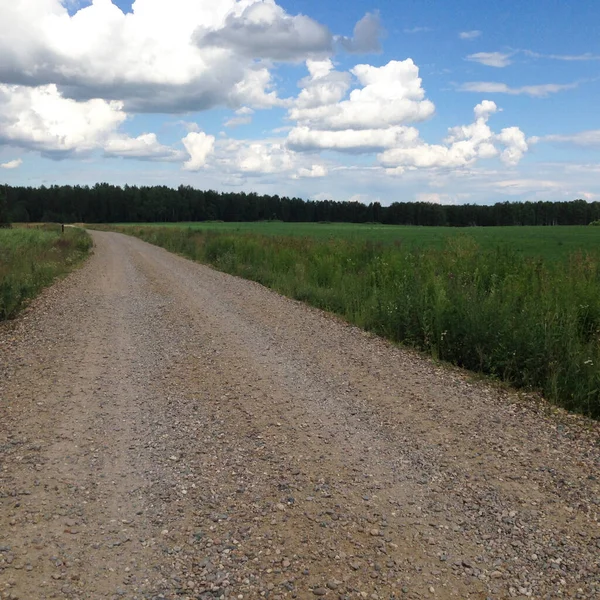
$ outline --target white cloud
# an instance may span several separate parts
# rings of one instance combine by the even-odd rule
[[[560,135],[556,134],[548,135],[537,138],[533,138],[533,144],[542,141],[564,143],[568,143],[583,147],[600,147],[600,130],[588,130],[572,134]]]
[[[311,62],[307,65],[310,75],[301,82],[304,87],[289,112],[289,118],[297,121],[297,125],[288,133],[287,147],[293,151],[306,152],[329,150],[351,153],[366,153],[379,152],[378,159],[392,174],[401,175],[406,169],[461,168],[474,164],[477,160],[498,157],[508,166],[517,164],[529,148],[523,132],[517,127],[503,129],[499,134],[493,133],[487,123],[489,119],[499,109],[493,101],[485,100],[474,108],[475,122],[469,125],[450,128],[443,145],[426,143],[420,137],[418,129],[402,123],[418,121],[432,114],[435,109],[432,103],[425,99],[417,68],[410,59],[401,63],[393,61],[380,68],[360,64],[352,70],[363,87],[353,90],[345,100],[350,81],[335,69],[330,61]]]
[[[463,40],[469,40],[467,41],[473,40],[481,36],[482,32],[478,30],[471,30],[469,31],[463,31],[459,33],[459,38]]]
[[[242,174],[252,176],[266,174],[288,174],[297,168],[297,155],[285,146],[284,140],[261,140],[251,141],[224,139],[217,144],[216,166],[222,171],[232,174]]]
[[[418,137],[419,133],[414,127],[394,126],[384,129],[376,129],[360,130],[350,129],[338,131],[322,130],[315,130],[303,126],[292,129],[288,137],[288,146],[297,151],[313,150],[320,149],[324,150],[328,149],[343,152],[372,152],[395,147]]]
[[[532,97],[544,97],[557,92],[578,88],[579,84],[578,82],[567,84],[552,84],[530,85],[513,88],[504,83],[494,82],[468,82],[459,86],[460,91],[483,93],[500,93],[512,95],[528,95]]]
[[[218,28],[201,26],[194,35],[195,43],[201,47],[219,47],[234,50],[237,54],[254,58],[264,58],[287,61],[301,61],[310,56],[326,56],[332,53],[333,36],[325,26],[304,15],[290,16],[272,0],[258,0],[260,1],[242,2],[237,6],[247,5],[241,10],[234,10],[227,15],[222,26]]]
[[[351,79],[350,73],[343,73],[334,70],[334,65],[330,60],[314,61],[308,60],[307,65],[310,75],[299,82],[303,88],[295,101],[292,113],[292,118],[299,117],[304,114],[304,111],[335,105],[343,99],[350,87]]]
[[[10,170],[19,168],[22,164],[23,160],[19,158],[5,163],[0,164],[0,168]]]
[[[488,66],[499,68],[503,68],[508,66],[513,63],[510,59],[514,53],[490,52],[481,52],[467,56],[466,60],[479,63]]]
[[[328,169],[323,165],[318,164],[314,164],[309,168],[300,168],[295,178],[319,178],[324,177],[328,175]]]
[[[387,150],[379,155],[379,160],[384,167],[392,169],[395,174],[402,174],[406,168],[461,168],[473,165],[478,159],[487,159],[499,156],[504,163],[510,166],[517,164],[528,148],[523,132],[516,127],[503,129],[500,134],[494,134],[487,123],[488,119],[498,110],[496,104],[490,101],[484,101],[474,108],[475,122],[469,125],[450,128],[443,145],[426,143],[417,137],[409,144]],[[497,146],[503,147],[501,152]]]
[[[118,131],[127,117],[120,102],[97,99],[80,102],[63,97],[55,84],[33,88],[22,86],[0,84],[0,142],[36,151],[53,158],[61,158],[77,155],[85,155],[102,150],[105,156],[131,158],[146,160],[175,161],[182,159],[182,152],[160,144],[155,133],[146,133],[133,138]]]
[[[203,132],[190,132],[181,140],[191,158],[183,164],[183,169],[191,171],[197,171],[204,167],[209,156],[214,152],[215,136],[208,135]]]
[[[59,0],[20,0],[0,3],[0,21],[2,28],[0,39],[0,82],[32,86],[56,84],[65,96],[77,100],[102,99],[122,101],[126,111],[175,113],[208,109],[220,105],[235,107],[242,105],[272,106],[276,100],[267,66],[256,62],[246,48],[197,47],[192,40],[194,31],[200,27],[210,32],[222,31],[228,19],[241,17],[245,9],[274,13],[285,22],[294,22],[299,38],[298,59],[305,59],[314,40],[311,27],[316,30],[321,26],[288,15],[271,0],[173,0],[168,3],[161,0],[135,0],[131,13],[125,14],[109,0],[97,0],[71,16]],[[291,52],[292,42],[287,37],[278,41],[271,39],[269,43],[282,54]]]
[[[366,14],[356,25],[354,29],[354,34],[352,38],[344,37],[339,37],[335,40],[341,45],[343,49],[350,53],[360,54],[371,53],[378,53],[382,51],[381,44],[381,38],[384,32],[379,12],[375,12]]]
[[[46,153],[68,153],[85,152],[102,147],[107,140],[114,135],[117,128],[124,122],[126,115],[122,108],[122,103],[97,99],[79,102],[62,97],[55,85],[42,86],[37,88],[0,84],[0,143],[6,143]]]
[[[484,100],[474,108],[474,112],[476,119],[483,119],[487,121],[491,115],[495,113],[499,110],[496,104],[492,101]]]
[[[168,146],[165,146],[159,143],[156,134],[152,133],[147,133],[134,138],[122,135],[118,135],[107,140],[104,144],[104,152],[106,156],[129,158],[164,161],[176,161],[182,159],[182,153]]]
[[[500,134],[496,136],[497,141],[504,145],[505,147],[500,156],[501,160],[508,166],[516,166],[528,150],[528,145],[526,141],[525,134],[517,127],[510,127],[502,130]]]
[[[235,105],[242,105],[246,104],[258,109],[265,109],[283,105],[286,103],[279,99],[275,91],[270,91],[272,86],[272,77],[270,71],[265,67],[260,68],[255,68],[247,73],[244,79],[235,84],[228,97],[228,103]]]
[[[404,61],[392,61],[381,67],[362,64],[355,66],[351,71],[362,87],[353,90],[347,100],[341,100],[348,87],[348,79],[335,71],[327,71],[320,64],[318,69],[313,66],[312,76],[305,81],[306,95],[302,92],[289,114],[290,119],[298,122],[299,126],[303,126],[318,130],[360,130],[383,129],[396,125],[425,120],[432,116],[435,110],[433,103],[425,98],[425,92],[421,86],[418,68],[410,58]],[[308,102],[307,97],[314,101]]]

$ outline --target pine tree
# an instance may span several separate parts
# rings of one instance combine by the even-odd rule
[[[10,228],[11,226],[8,213],[8,206],[6,194],[5,189],[0,187],[0,228]]]

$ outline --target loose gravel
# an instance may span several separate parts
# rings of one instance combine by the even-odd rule
[[[598,424],[486,383],[356,329],[331,316],[282,297],[254,283],[228,276],[120,234],[94,232],[95,253],[84,267],[45,292],[16,321],[0,327],[0,599],[271,599],[572,598],[600,598],[600,431]]]

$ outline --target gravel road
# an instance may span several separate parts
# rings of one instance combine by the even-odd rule
[[[160,599],[407,598],[600,598],[600,449],[598,424],[556,411],[392,345],[321,312],[282,297],[258,285],[214,271],[137,240],[117,234],[94,232],[95,253],[85,266],[45,292],[15,321],[0,328],[0,599]]]

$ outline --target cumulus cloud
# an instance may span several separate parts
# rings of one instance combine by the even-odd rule
[[[511,58],[514,53],[490,52],[481,52],[467,56],[466,60],[479,63],[488,66],[499,68],[503,68],[509,66],[512,62]]]
[[[8,144],[39,152],[46,156],[57,159],[78,155],[87,155],[100,150],[106,156],[161,161],[181,161],[187,156],[184,152],[160,143],[155,133],[146,133],[134,138],[119,131],[127,116],[120,102],[97,99],[80,102],[62,96],[56,85],[41,86],[33,88],[22,86],[0,84],[0,143]],[[187,137],[193,151],[188,151],[192,158],[187,164],[193,165],[198,164],[202,155],[200,140],[206,139],[205,133],[192,132]]]
[[[497,105],[492,101],[484,100],[474,108],[474,113],[477,120],[481,119],[488,120],[490,116],[498,111]]]
[[[222,26],[216,29],[201,26],[194,35],[194,40],[199,47],[218,47],[233,50],[240,55],[255,58],[265,58],[284,61],[301,61],[310,56],[316,57],[329,55],[332,51],[333,37],[328,28],[304,15],[290,16],[272,0],[254,1],[240,12],[235,11],[228,14]]]
[[[510,127],[502,130],[501,133],[496,136],[497,141],[504,145],[505,147],[500,156],[501,160],[508,166],[516,166],[528,150],[528,145],[524,133],[517,127]]]
[[[463,31],[459,33],[459,39],[471,41],[481,36],[482,32],[478,30],[472,30],[468,31]]]
[[[62,97],[55,84],[33,88],[22,86],[0,84],[0,143],[5,143],[54,155],[86,152],[102,147],[124,121],[126,116],[121,103],[113,101],[109,102],[100,99],[78,102]]]
[[[414,139],[411,144],[387,150],[379,155],[380,164],[400,174],[405,168],[460,168],[470,166],[480,159],[487,159],[499,156],[504,163],[510,166],[517,164],[528,148],[525,136],[517,127],[503,129],[499,134],[494,134],[488,124],[489,117],[498,111],[496,104],[490,101],[485,101],[474,108],[475,122],[469,125],[450,128],[443,145],[426,143],[419,138]],[[498,146],[504,149],[499,150]]]
[[[319,100],[308,104],[303,91],[289,113],[289,118],[302,126],[318,130],[366,130],[384,128],[409,122],[423,121],[432,116],[435,110],[433,103],[425,98],[425,92],[421,86],[418,68],[411,59],[401,61],[391,61],[380,68],[360,63],[350,71],[356,78],[362,87],[353,90],[347,100],[340,100],[348,88],[348,80],[333,71],[327,71],[323,68],[314,68],[309,79],[306,83],[306,96]]]
[[[372,13],[368,13],[355,25],[353,37],[349,38],[344,36],[336,38],[336,40],[346,52],[358,54],[374,53],[378,53],[382,51],[381,42],[381,38],[384,34],[384,30],[381,22],[380,13],[376,11]]]
[[[220,0],[174,0],[168,3],[157,0],[135,0],[131,13],[125,14],[109,0],[97,0],[71,15],[60,0],[21,0],[0,3],[0,20],[3,34],[0,38],[0,81],[11,84],[34,86],[56,84],[65,96],[77,100],[102,99],[123,101],[126,111],[173,113],[208,109],[220,105],[235,107],[245,105],[272,106],[274,102],[270,74],[266,66],[255,62],[247,49],[232,47],[198,47],[193,41],[193,34],[200,27],[209,32],[222,31],[229,19],[241,17],[246,9],[276,13],[285,22],[292,21],[299,32],[306,35],[297,49],[299,58],[305,58],[302,52],[317,43],[306,22],[287,15],[271,0]],[[281,40],[283,54],[291,52],[292,41]]]
[[[318,130],[313,130],[305,126],[293,128],[288,137],[288,146],[296,151],[329,150],[354,153],[374,152],[393,147],[410,142],[410,140],[418,138],[418,130],[412,127],[396,126],[385,129],[356,130],[352,129],[336,131]]]
[[[201,132],[190,132],[181,140],[190,157],[189,160],[184,163],[183,168],[190,171],[197,171],[205,166],[208,158],[214,151],[215,141],[215,137]]]
[[[316,164],[308,168],[300,168],[294,178],[320,178],[324,177],[328,175],[328,169],[324,165]]]
[[[252,141],[236,140],[227,138],[218,142],[216,152],[215,163],[222,172],[241,174],[252,176],[268,174],[288,174],[298,167],[296,154],[286,147],[284,140],[260,140]]]
[[[504,83],[494,82],[468,82],[459,86],[460,91],[483,93],[499,93],[513,95],[528,95],[532,97],[545,97],[551,94],[563,91],[578,88],[579,82],[564,84],[550,84],[530,85],[513,88]]]
[[[351,81],[350,73],[334,71],[334,66],[330,59],[322,61],[307,61],[307,65],[310,75],[299,83],[303,88],[295,101],[292,118],[301,115],[303,111],[336,104],[343,99],[350,87]]]
[[[361,153],[375,152],[405,144],[419,135],[417,130],[404,124],[425,120],[435,112],[434,104],[426,99],[417,67],[410,58],[402,62],[392,61],[381,67],[359,64],[348,73],[336,71],[331,61],[307,62],[309,76],[300,82],[302,89],[289,111],[288,118],[297,122],[288,135],[287,146],[296,151],[335,150],[340,152]],[[349,93],[352,83],[352,74],[360,86]]]
[[[171,147],[160,144],[155,133],[147,133],[134,138],[122,135],[117,135],[107,140],[104,145],[104,152],[106,156],[140,159],[162,161],[177,161],[182,159],[182,153]]]
[[[19,158],[5,163],[0,164],[0,168],[11,170],[19,168],[22,164],[23,160]]]

